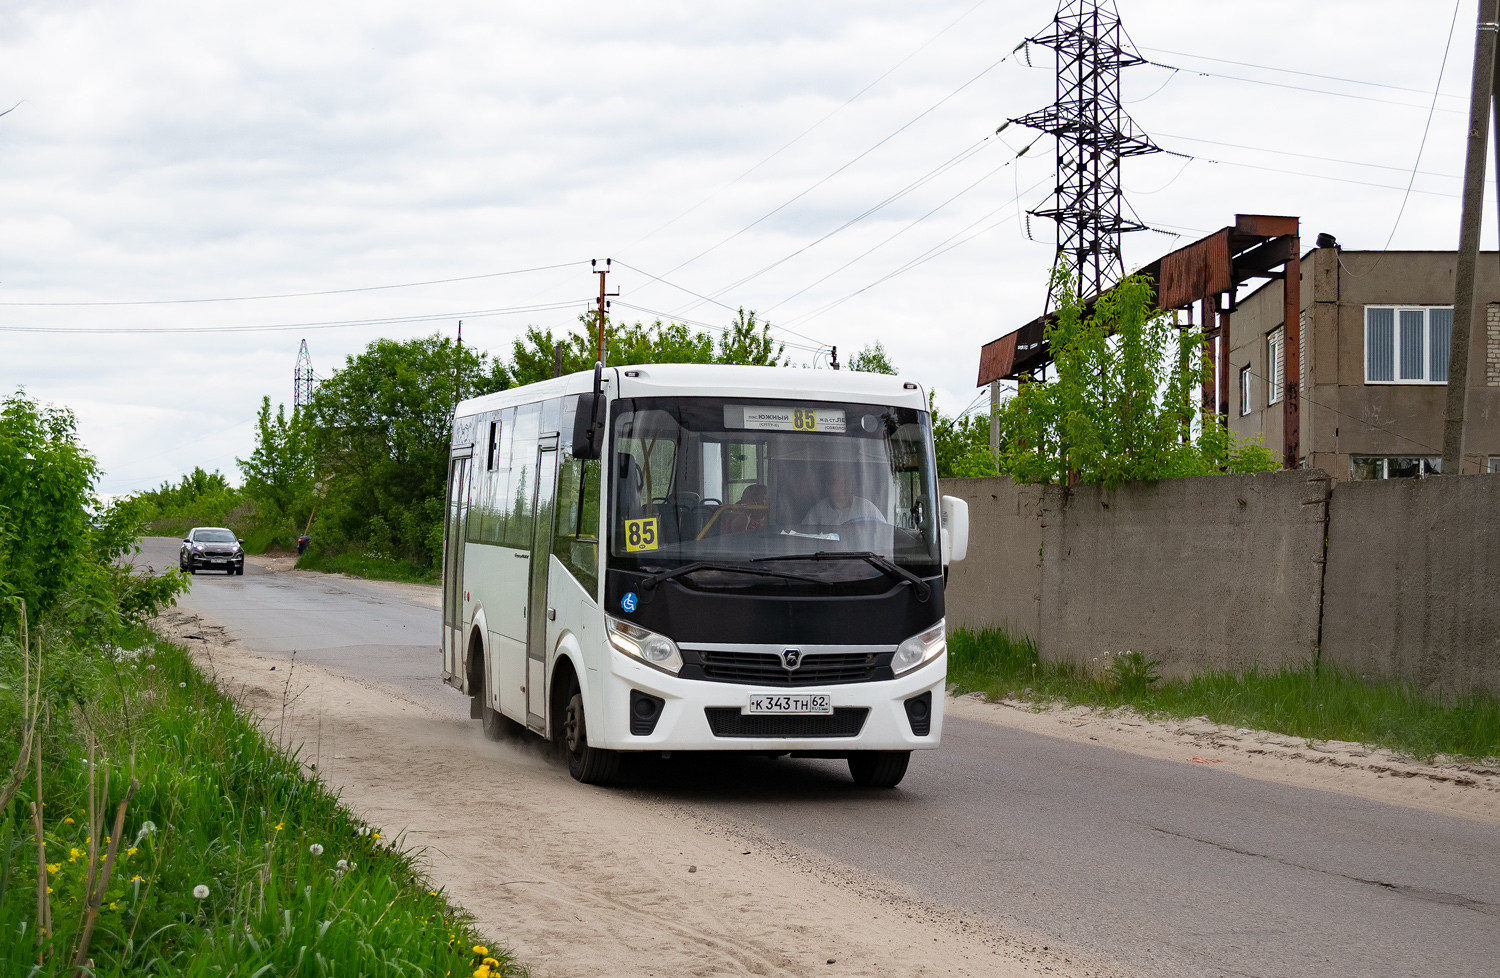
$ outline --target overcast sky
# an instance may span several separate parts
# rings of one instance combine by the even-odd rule
[[[320,375],[380,336],[405,338],[464,325],[465,342],[500,352],[528,325],[568,328],[597,288],[586,261],[614,257],[610,286],[622,292],[616,315],[651,320],[659,314],[722,327],[740,305],[774,322],[799,363],[835,343],[842,359],[872,339],[883,343],[904,374],[934,388],[948,412],[973,402],[979,345],[1040,313],[1056,229],[1023,213],[1044,204],[1054,175],[1051,140],[1014,126],[995,136],[997,125],[1052,101],[1052,52],[1011,53],[1024,38],[1044,32],[1056,9],[1051,1],[685,3],[243,2],[9,2],[0,7],[0,109],[20,104],[0,121],[0,385],[73,408],[111,494],[147,488],[200,464],[237,478],[261,395],[290,403],[297,343],[306,337]],[[1301,215],[1304,247],[1325,230],[1350,248],[1382,248],[1393,230],[1423,135],[1455,8],[1448,2],[1119,1],[1127,31],[1152,64],[1124,72],[1126,109],[1162,146],[1195,158],[1163,155],[1126,162],[1127,201],[1152,230],[1126,237],[1127,266],[1140,265],[1248,212]],[[1454,248],[1476,8],[1463,0],[1420,167],[1392,247]],[[361,289],[471,276],[471,281],[282,299],[142,305],[87,305]],[[15,326],[70,330],[285,325],[295,328],[234,333],[26,333]],[[399,318],[427,320],[330,328],[296,325]],[[901,191],[907,193],[824,240],[819,240]]]

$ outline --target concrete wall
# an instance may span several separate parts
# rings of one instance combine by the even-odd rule
[[[1035,637],[1038,633],[1041,586],[1042,531],[1040,517],[1042,486],[1015,484],[1009,477],[941,480],[940,492],[967,500],[970,513],[969,558],[951,565],[945,600],[947,619],[951,627],[1005,627],[1013,634]]]
[[[1329,560],[1324,604],[1323,659],[1368,675],[1400,677],[1432,689],[1465,690],[1478,687],[1500,692],[1500,507],[1500,477],[1468,476],[1456,479],[1394,480],[1342,484],[1333,493],[1329,523]]]
[[[1500,476],[1332,483],[1322,471],[1287,471],[1254,475],[1175,479],[1117,488],[1017,486],[1007,478],[943,480],[942,491],[970,502],[971,538],[967,561],[952,566],[946,604],[949,623],[981,627],[999,624],[1036,640],[1043,658],[1086,662],[1107,652],[1138,650],[1162,661],[1164,673],[1182,675],[1207,669],[1297,666],[1319,655],[1320,619],[1322,660],[1368,675],[1407,679],[1430,689],[1500,691]]]
[[[1286,471],[1253,475],[1171,479],[1152,484],[1134,483],[1109,491],[1098,485],[1047,489],[1042,517],[1043,550],[1039,648],[1046,659],[1083,661],[1110,651],[1141,650],[1160,660],[1164,674],[1184,675],[1207,668],[1234,669],[1302,664],[1316,655],[1325,509],[1330,480],[1321,472]]]

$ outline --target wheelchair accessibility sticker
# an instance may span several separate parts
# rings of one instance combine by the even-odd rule
[[[638,603],[638,599],[635,592],[628,592],[622,597],[620,605],[623,611],[627,613],[631,613],[635,611]]]

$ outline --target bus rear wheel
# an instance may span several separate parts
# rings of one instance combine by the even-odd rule
[[[852,778],[859,786],[874,788],[891,788],[897,786],[904,778],[910,759],[910,751],[865,751],[849,755],[848,762]]]
[[[563,721],[563,740],[567,756],[569,773],[576,780],[584,784],[607,785],[614,781],[618,772],[619,762],[619,752],[589,746],[587,735],[587,726],[581,690],[575,685],[566,706]]]

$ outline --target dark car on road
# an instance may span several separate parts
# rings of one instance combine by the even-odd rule
[[[179,564],[182,571],[191,574],[203,569],[221,569],[232,575],[243,575],[244,549],[232,530],[218,527],[198,527],[190,530],[184,539],[180,551]]]

